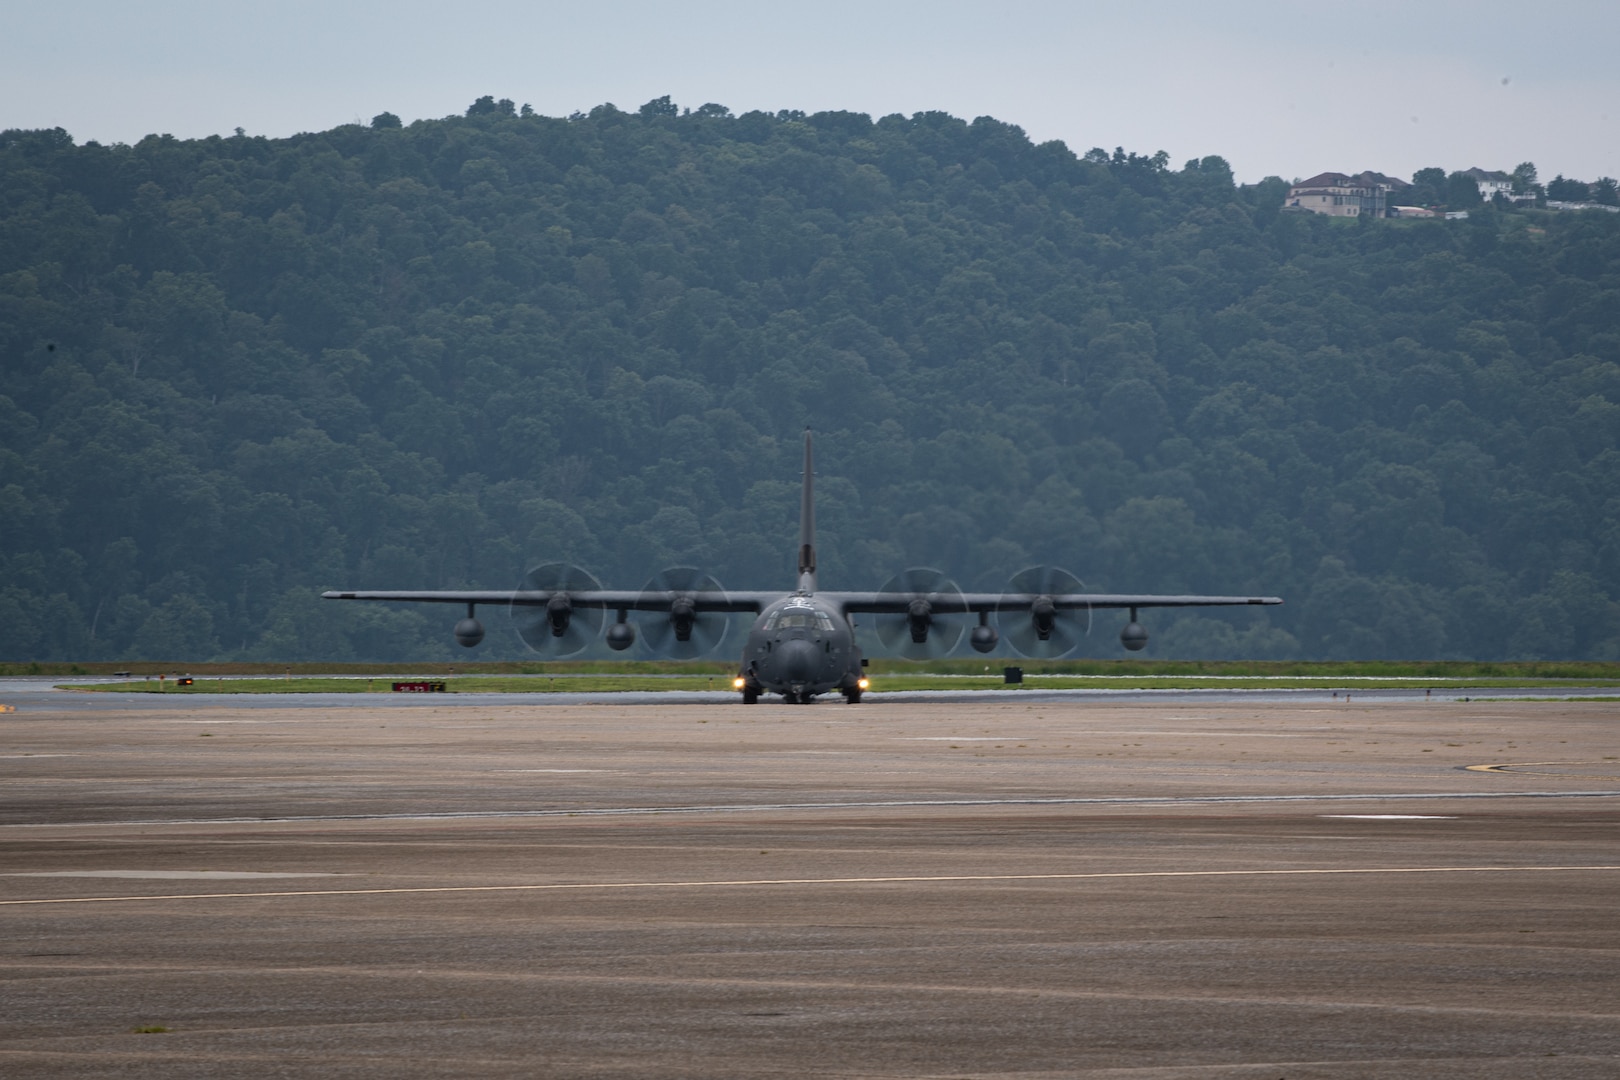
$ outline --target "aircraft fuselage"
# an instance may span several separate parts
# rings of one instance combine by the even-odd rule
[[[795,593],[768,605],[755,620],[749,632],[742,657],[739,687],[747,700],[755,700],[760,692],[780,693],[789,702],[806,702],[816,695],[836,690],[856,702],[863,688],[862,662],[852,626],[842,611],[808,593]]]

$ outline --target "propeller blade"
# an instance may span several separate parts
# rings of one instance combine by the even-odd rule
[[[1075,576],[1059,568],[1037,566],[1021,571],[1010,580],[997,609],[996,620],[999,630],[1012,648],[1021,656],[1032,658],[1057,658],[1074,651],[1090,631],[1091,613],[1089,606],[1082,609],[1056,609],[1042,599],[1063,594],[1081,592],[1084,586]]]
[[[509,604],[509,615],[515,630],[532,651],[548,658],[564,658],[581,652],[600,634],[605,616],[602,609],[575,608],[568,601],[568,594],[600,589],[600,585],[592,575],[578,566],[562,563],[549,563],[531,569],[519,584],[519,591],[550,594],[547,604]]]
[[[874,617],[878,635],[888,652],[908,659],[921,660],[946,656],[954,650],[963,636],[965,620],[960,612],[961,594],[956,584],[938,570],[927,568],[910,568],[889,579],[879,592],[904,599],[907,609],[904,613],[881,614]],[[942,614],[938,611],[942,599],[950,602],[944,606],[956,608],[956,613]]]
[[[640,592],[643,600],[657,600],[672,595],[670,611],[644,611],[638,619],[643,641],[653,653],[677,659],[693,659],[710,653],[723,642],[731,621],[726,613],[693,611],[689,605],[698,598],[725,600],[725,591],[716,579],[693,567],[672,567],[664,570],[647,581]]]

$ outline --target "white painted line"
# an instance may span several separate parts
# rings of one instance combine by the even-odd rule
[[[23,753],[21,754],[6,754],[0,755],[0,759],[15,760],[23,760],[41,758],[56,758],[76,756],[81,755],[66,753],[49,753],[33,754]]]
[[[187,880],[246,880],[345,876],[353,875],[330,873],[318,873],[218,871],[146,870],[86,870],[72,871],[8,872],[0,876],[17,877],[115,878],[124,879]]]
[[[1268,738],[1322,738],[1322,728],[1306,732],[1276,733],[1270,732],[1230,731],[1164,731],[1142,730],[1113,730],[1093,729],[1055,733],[1067,737],[1081,737],[1091,735],[1126,736],[1165,738],[1194,737],[1227,738],[1257,737]]]
[[[680,888],[714,889],[746,887],[1085,881],[1138,879],[1268,877],[1355,876],[1465,873],[1470,874],[1515,873],[1620,872],[1620,865],[1482,866],[1453,866],[1192,871],[1145,871],[1045,874],[904,876],[795,879],[676,880],[629,882],[589,882],[513,885],[421,887],[134,896],[70,897],[0,901],[0,907],[51,904],[105,903],[244,898],[248,899],[381,895],[614,890],[646,890]]]
[[[186,724],[206,726],[218,726],[238,724],[298,724],[309,723],[308,718],[283,718],[215,719],[156,718],[158,722],[166,722],[176,724]]]
[[[518,773],[602,773],[616,770],[590,768],[537,767],[539,768],[495,770],[499,772]]]
[[[970,737],[948,736],[922,737],[894,737],[894,741],[934,741],[957,742],[995,742],[999,743],[1035,741],[1032,737],[1007,735],[1007,736]]]
[[[0,830],[41,828],[52,829],[246,824],[251,825],[354,821],[410,821],[511,820],[539,818],[600,817],[903,809],[972,809],[990,807],[1063,806],[1181,806],[1504,799],[1587,799],[1620,798],[1620,789],[1573,791],[1415,792],[1266,795],[1043,797],[962,799],[926,799],[832,802],[621,806],[428,812],[370,813],[181,819],[134,819],[50,822],[46,821],[0,823]]]
[[[1392,814],[1325,814],[1317,817],[1331,819],[1356,820],[1455,820],[1456,816],[1448,815],[1414,815]]]

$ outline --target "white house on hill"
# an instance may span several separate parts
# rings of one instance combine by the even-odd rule
[[[1464,175],[1475,181],[1482,199],[1489,203],[1495,195],[1500,194],[1505,198],[1511,198],[1513,193],[1513,176],[1497,171],[1488,171],[1475,167],[1464,171]]]

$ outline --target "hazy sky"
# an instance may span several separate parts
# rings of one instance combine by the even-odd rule
[[[1176,166],[1189,157],[1220,153],[1243,181],[1370,168],[1405,177],[1422,167],[1509,169],[1534,160],[1542,177],[1620,175],[1620,2],[1423,0],[1330,5],[1262,0],[1101,4],[1039,0],[876,0],[787,5],[732,0],[442,3],[425,0],[150,1],[0,0],[0,127],[64,127],[79,140],[134,142],[147,133],[288,135],[393,112],[407,121],[462,112],[475,97],[492,93],[558,116],[608,101],[628,110],[665,93],[687,108],[714,101],[733,109],[846,109],[878,115],[935,110],[1020,124],[1035,140],[1062,139],[1075,149],[1167,150]]]

